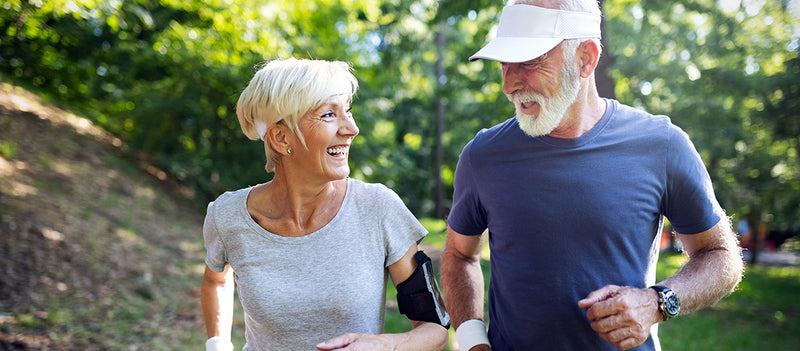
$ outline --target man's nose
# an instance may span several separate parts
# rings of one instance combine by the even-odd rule
[[[522,83],[519,72],[520,68],[520,63],[502,63],[502,76],[503,82],[502,91],[506,94],[512,94],[517,91],[521,89]]]

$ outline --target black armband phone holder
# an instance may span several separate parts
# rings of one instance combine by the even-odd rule
[[[450,327],[450,318],[447,312],[434,275],[430,258],[422,251],[418,251],[415,256],[418,266],[409,278],[403,282],[397,285],[397,300],[400,313],[406,315],[409,319],[440,324],[446,328]]]

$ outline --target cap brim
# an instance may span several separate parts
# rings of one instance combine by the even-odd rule
[[[481,59],[487,59],[500,62],[513,63],[525,62],[536,58],[548,52],[560,43],[564,39],[558,38],[497,37],[469,58],[470,61]]]

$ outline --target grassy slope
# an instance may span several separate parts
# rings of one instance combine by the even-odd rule
[[[4,275],[0,282],[0,349],[116,350],[159,350],[196,349],[204,339],[197,289],[201,278],[203,253],[201,230],[203,210],[195,205],[156,168],[124,158],[120,148],[121,143],[84,120],[43,102],[36,95],[0,82],[0,269]]]

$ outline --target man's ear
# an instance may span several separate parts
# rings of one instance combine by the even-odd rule
[[[266,140],[275,151],[283,155],[289,155],[287,150],[291,148],[291,137],[293,134],[285,124],[281,123],[274,123],[268,127],[266,135]]]
[[[586,78],[592,75],[599,62],[600,51],[599,42],[595,40],[586,40],[581,43],[578,49],[577,56],[580,65],[579,68],[581,78]]]

